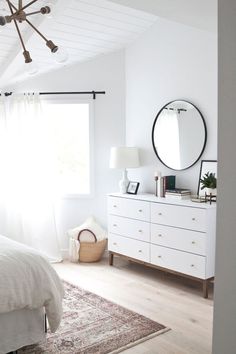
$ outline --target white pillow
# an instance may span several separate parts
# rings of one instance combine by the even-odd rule
[[[105,230],[98,224],[93,216],[91,216],[81,225],[73,229],[68,230],[67,235],[71,238],[78,239],[78,235],[80,231],[86,229],[91,231],[95,234],[98,241],[99,241],[103,240],[107,238],[107,231]],[[82,231],[80,238],[80,242],[95,242],[94,237],[90,232],[86,231],[84,231],[83,233]]]

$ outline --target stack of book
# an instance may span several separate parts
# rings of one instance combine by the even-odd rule
[[[177,189],[166,189],[165,193],[165,197],[177,200],[181,200],[190,199],[191,193],[191,191],[187,189],[175,188]]]

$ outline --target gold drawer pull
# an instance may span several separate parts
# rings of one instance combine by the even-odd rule
[[[157,214],[160,216],[162,216],[162,213],[160,212]]]
[[[143,231],[141,229],[137,232],[142,233]]]
[[[142,253],[142,250],[137,251],[140,253]]]
[[[141,209],[139,209],[140,214],[143,210]]]

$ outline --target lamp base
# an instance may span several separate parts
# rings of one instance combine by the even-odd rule
[[[122,178],[119,183],[119,190],[121,194],[123,194],[127,193],[127,189],[129,182],[129,180],[127,176],[127,171],[128,170],[124,169]]]

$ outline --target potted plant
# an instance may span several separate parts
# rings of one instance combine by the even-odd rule
[[[208,195],[216,195],[217,180],[214,173],[207,172],[200,180],[201,186],[201,190],[206,189],[207,196]]]

